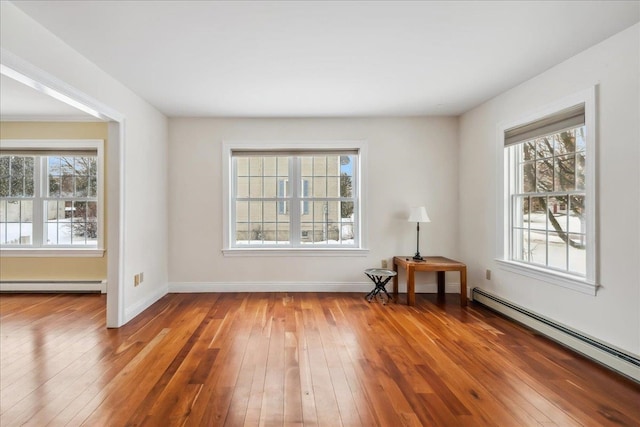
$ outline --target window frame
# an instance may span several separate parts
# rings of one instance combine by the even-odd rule
[[[29,156],[29,151],[33,151],[35,156],[46,156],[48,151],[95,151],[97,159],[97,216],[98,228],[96,245],[79,246],[75,245],[45,245],[42,241],[40,246],[24,245],[22,247],[2,245],[0,249],[0,254],[4,257],[102,257],[105,251],[104,246],[105,219],[104,212],[104,140],[94,139],[50,139],[34,140],[0,139],[1,151],[14,151],[25,150],[25,155]],[[34,186],[38,188],[34,195],[34,224],[36,224],[36,215],[39,216],[37,226],[34,225],[34,231],[41,230],[45,227],[44,220],[44,206],[39,205],[49,198],[44,193],[44,183],[46,179],[36,165],[34,177]]]
[[[366,195],[363,190],[366,186],[366,176],[367,144],[363,141],[327,141],[317,142],[225,141],[222,145],[222,157],[223,161],[222,174],[222,198],[223,234],[222,251],[225,256],[365,256],[368,252],[367,246]],[[258,247],[260,246],[239,246],[234,244],[232,231],[233,209],[232,205],[233,165],[233,151],[280,152],[289,154],[293,152],[304,154],[331,150],[336,151],[357,151],[357,164],[356,169],[358,177],[354,190],[358,207],[358,217],[355,221],[359,238],[358,244],[350,247],[331,245],[325,247],[307,244],[296,246],[285,245]],[[291,223],[291,232],[299,228],[299,224]]]
[[[502,166],[502,173],[498,173],[496,225],[497,243],[495,260],[502,269],[511,272],[586,294],[596,296],[598,286],[597,256],[598,252],[596,205],[597,196],[596,179],[597,132],[596,123],[596,90],[595,86],[566,97],[558,101],[545,106],[532,113],[511,121],[500,123],[497,127],[497,165]],[[511,250],[513,223],[511,204],[511,192],[516,178],[514,174],[508,153],[509,148],[505,146],[505,132],[512,128],[536,121],[572,107],[584,103],[586,132],[585,169],[585,198],[586,238],[588,243],[586,249],[586,273],[584,277],[529,263],[513,260]]]

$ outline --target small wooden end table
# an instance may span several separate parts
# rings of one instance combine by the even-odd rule
[[[459,271],[460,275],[460,302],[461,306],[467,306],[467,288],[466,265],[461,262],[438,256],[424,257],[423,261],[414,260],[411,256],[395,256],[393,259],[393,270],[397,273],[399,265],[406,270],[407,276],[407,304],[411,306],[415,305],[415,271],[437,272],[437,276],[438,294],[443,296],[445,292],[445,271]],[[393,277],[393,287],[394,297],[397,297],[398,291],[398,275]]]

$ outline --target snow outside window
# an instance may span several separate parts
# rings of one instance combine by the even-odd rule
[[[581,276],[586,276],[587,219],[585,213],[585,162],[586,158],[585,127],[580,126],[513,145],[508,148],[512,164],[514,179],[514,188],[509,197],[511,216],[511,232],[510,259],[517,261]]]
[[[76,248],[96,249],[101,247],[101,234],[102,230],[100,213],[101,181],[100,174],[101,168],[96,141],[90,141],[88,149],[78,150],[76,144],[71,144],[76,150],[64,150],[57,141],[55,147],[36,147],[32,144],[18,142],[11,148],[12,143],[3,141],[3,148],[0,152],[0,242],[3,250]]]
[[[501,126],[504,144],[501,150],[504,160],[504,203],[503,216],[504,233],[498,261],[507,270],[594,295],[597,289],[596,279],[595,204],[595,98],[593,90],[586,90],[546,108],[531,119],[512,126]]]

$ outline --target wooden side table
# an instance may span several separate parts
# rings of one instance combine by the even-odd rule
[[[406,270],[407,276],[407,304],[411,306],[415,305],[415,271],[437,272],[438,295],[444,296],[445,290],[445,271],[459,271],[460,275],[460,302],[461,306],[467,306],[467,288],[466,265],[461,262],[438,256],[430,257],[424,257],[423,261],[412,260],[412,256],[395,256],[393,259],[393,270],[397,273],[399,265]],[[398,291],[398,275],[393,277],[393,288],[394,296],[397,297]]]

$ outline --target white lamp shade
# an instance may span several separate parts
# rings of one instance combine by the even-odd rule
[[[423,206],[419,207],[412,207],[410,211],[410,216],[409,214],[408,222],[430,222],[430,218],[429,218],[425,208],[426,207]]]

